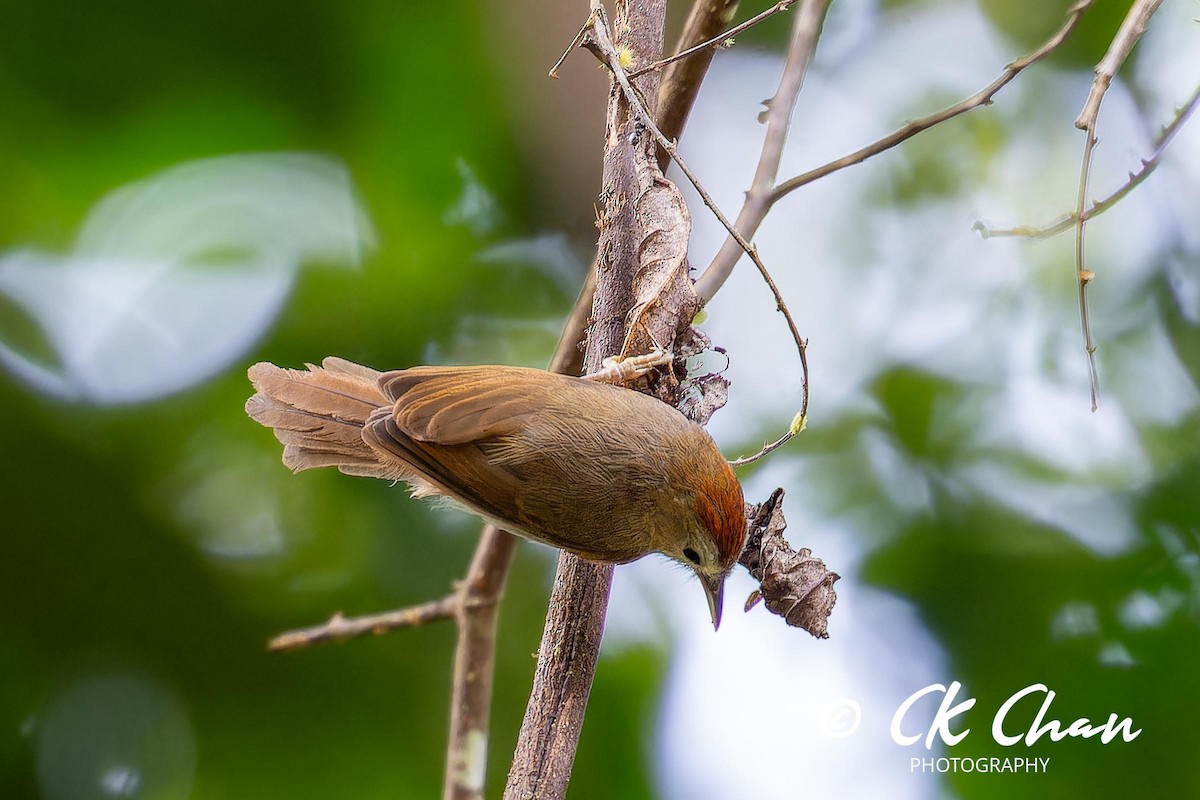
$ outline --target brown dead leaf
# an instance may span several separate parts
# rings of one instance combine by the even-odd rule
[[[793,550],[782,534],[787,525],[782,510],[783,489],[776,489],[766,501],[752,510],[748,542],[739,560],[760,583],[760,588],[751,595],[745,608],[748,612],[761,598],[771,612],[783,617],[789,625],[802,628],[818,638],[828,638],[828,619],[836,602],[836,593],[832,585],[841,577],[829,571],[821,560],[813,557],[808,549]]]

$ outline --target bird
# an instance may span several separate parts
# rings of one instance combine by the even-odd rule
[[[704,590],[714,629],[720,626],[725,581],[745,546],[747,525],[742,489],[733,471],[706,430],[666,403],[622,386],[537,369],[505,366],[421,366],[382,372],[333,356],[299,371],[261,361],[247,371],[256,393],[245,404],[249,417],[272,430],[283,445],[283,463],[295,472],[330,466],[346,474],[408,483],[414,497],[442,497],[510,533],[562,549],[594,563],[624,564],[657,552],[693,571]]]

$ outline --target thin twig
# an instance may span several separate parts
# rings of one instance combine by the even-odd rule
[[[696,283],[697,294],[705,301],[711,299],[728,278],[743,251],[743,240],[753,237],[770,207],[769,196],[774,185],[799,91],[812,59],[830,0],[808,0],[795,18],[784,67],[777,90],[767,105],[764,141],[755,174],[731,233]],[[737,459],[730,463],[735,466],[748,464],[779,448],[805,427],[810,394],[806,340],[798,345],[802,368],[802,390],[801,409],[786,433],[754,455]],[[795,325],[770,277],[756,257],[756,253],[751,256],[773,292],[794,336],[798,337]]]
[[[1091,401],[1091,409],[1094,413],[1098,409],[1099,385],[1095,356],[1096,347],[1092,338],[1086,289],[1095,274],[1085,269],[1085,240],[1084,231],[1085,221],[1082,212],[1085,205],[1093,151],[1097,140],[1094,134],[1094,122],[1085,131],[1086,139],[1081,166],[1076,209],[1075,240],[1075,259],[1080,320],[1087,358]]]
[[[454,618],[458,604],[458,596],[456,592],[439,600],[387,612],[348,618],[339,613],[335,614],[324,624],[284,632],[269,641],[268,650],[276,652],[300,649],[328,641],[342,641],[369,635],[380,635],[396,629],[418,627],[431,622]]]
[[[1128,54],[1144,33],[1150,18],[1161,4],[1161,0],[1135,0],[1104,57],[1095,69],[1095,79],[1083,109],[1075,122],[1076,127],[1084,131],[1086,138],[1083,153],[1075,214],[1076,245],[1075,250],[1075,264],[1081,325],[1087,357],[1092,412],[1097,411],[1099,398],[1099,381],[1095,356],[1096,346],[1092,335],[1087,297],[1087,288],[1095,274],[1086,268],[1085,253],[1085,211],[1094,148],[1098,141],[1096,134],[1099,110],[1104,96]]]
[[[845,168],[862,162],[889,149],[934,126],[981,106],[990,104],[994,95],[1002,89],[1028,67],[1046,57],[1061,45],[1076,26],[1082,13],[1096,0],[1081,0],[1069,8],[1066,22],[1050,39],[1035,51],[1009,64],[998,79],[971,97],[929,116],[909,122],[894,132],[854,152],[790,179],[776,186],[769,199],[772,204],[796,189]]]
[[[1084,220],[1094,219],[1113,207],[1149,176],[1159,164],[1164,153],[1200,103],[1200,84],[1189,98],[1177,111],[1170,123],[1162,130],[1150,155],[1141,160],[1139,169],[1130,173],[1126,182],[1105,198],[1095,202],[1085,210],[1082,216]],[[1048,238],[1070,229],[1075,225],[1077,217],[1074,211],[1065,213],[1055,220],[1040,226],[1021,226],[1010,228],[991,228],[978,221],[973,227],[983,238],[1006,237],[1018,237],[1036,239]]]
[[[1163,0],[1135,0],[1112,41],[1105,55],[1094,70],[1095,78],[1084,106],[1074,125],[1081,130],[1093,127],[1098,116],[1102,99],[1125,60],[1136,44],[1144,34],[1151,18]]]
[[[579,45],[587,31],[590,20],[584,23],[571,42],[563,52],[548,72],[548,77],[554,80],[558,78],[557,72],[573,50]]]
[[[756,453],[750,456],[737,458],[729,462],[732,467],[744,466],[758,460],[777,449],[806,428],[807,424],[806,410],[802,409],[800,413],[796,414],[789,429],[785,434],[775,441],[766,445]]]
[[[681,136],[687,120],[716,51],[710,48],[699,52],[690,58],[673,62],[661,75],[656,113],[659,126],[668,137],[677,139]],[[736,13],[739,4],[738,0],[695,0],[675,46],[676,51],[685,51],[710,38],[726,27]],[[660,149],[657,153],[659,170],[665,172],[669,164],[669,157]]]
[[[757,452],[750,456],[739,457],[729,461],[731,467],[740,467],[754,462],[769,454],[788,442],[795,434],[790,430],[773,442],[766,444]]]
[[[774,6],[758,14],[742,23],[698,44],[694,45],[671,56],[657,61],[628,73],[630,79],[636,78],[647,72],[659,69],[674,62],[688,57],[702,50],[715,47],[772,16],[790,8],[798,0],[782,0]],[[579,42],[577,41],[572,43],[572,48]]]
[[[777,308],[784,316],[797,347],[801,362],[804,392],[800,417],[806,416],[808,399],[808,367],[806,353],[807,341],[801,337],[789,309],[771,275],[759,257],[756,246],[746,240],[729,221],[721,211],[685,160],[678,153],[675,143],[665,137],[643,104],[641,97],[633,88],[619,62],[617,52],[608,35],[606,17],[601,6],[595,14],[590,37],[585,37],[584,46],[593,48],[610,69],[617,84],[621,89],[629,105],[640,121],[655,137],[659,145],[667,152],[680,168],[708,207],[738,244],[750,257],[774,296]],[[818,5],[826,0],[815,0]]]

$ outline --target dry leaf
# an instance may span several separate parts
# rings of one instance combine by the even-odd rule
[[[748,612],[761,598],[770,611],[784,618],[788,625],[802,628],[819,638],[827,638],[828,618],[836,601],[836,593],[833,586],[840,576],[829,571],[821,560],[813,557],[810,550],[803,548],[795,552],[783,536],[786,524],[782,511],[783,489],[776,489],[766,501],[751,511],[748,543],[739,560],[761,584],[745,604]]]

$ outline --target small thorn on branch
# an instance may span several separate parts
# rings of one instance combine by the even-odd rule
[[[335,613],[326,623],[285,632],[270,640],[267,646],[268,651],[279,652],[300,649],[325,642],[346,640],[371,635],[381,635],[396,629],[417,627],[431,622],[454,618],[459,605],[459,595],[453,594],[440,600],[383,613],[348,618],[341,612]]]

